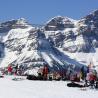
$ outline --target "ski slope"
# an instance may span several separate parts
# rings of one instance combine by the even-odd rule
[[[83,91],[78,88],[69,88],[66,86],[67,82],[63,81],[36,81],[28,80],[24,79],[26,80],[17,81],[13,81],[12,78],[16,76],[5,76],[4,78],[0,78],[0,98],[98,98],[98,91],[93,89],[88,89],[87,91]],[[23,78],[25,78],[24,76]]]

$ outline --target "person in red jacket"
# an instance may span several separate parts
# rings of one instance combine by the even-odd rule
[[[12,73],[12,66],[10,64],[8,67],[8,74],[11,75]]]
[[[93,72],[90,72],[89,74],[89,78],[90,86],[93,87],[96,80],[96,74],[95,76]]]
[[[47,80],[48,70],[49,72],[48,67],[46,64],[43,69],[43,79],[46,80]]]

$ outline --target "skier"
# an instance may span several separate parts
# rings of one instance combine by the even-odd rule
[[[95,88],[98,89],[98,73],[97,71],[96,78]]]
[[[11,75],[12,74],[12,70],[13,70],[11,65],[9,65],[8,68],[8,74]]]
[[[88,87],[89,86],[88,82],[89,84],[90,77],[89,73],[87,73],[85,81],[85,87]]]
[[[81,72],[77,72],[76,75],[76,81],[79,82],[81,81],[81,76],[82,78]]]
[[[43,79],[46,80],[47,80],[47,77],[49,70],[47,65],[45,65],[43,69]]]
[[[14,76],[15,75],[17,75],[18,65],[17,65],[13,67]]]
[[[75,73],[74,72],[74,65],[72,65],[70,64],[67,70],[66,75],[67,79],[70,80],[71,74]]]
[[[81,76],[82,80],[85,80],[87,72],[86,74],[86,72],[84,66],[82,66],[81,71]]]
[[[76,81],[77,76],[75,72],[73,73],[71,73],[70,76],[70,81]]]
[[[89,80],[91,88],[94,88],[94,84],[96,80],[96,75],[91,71],[90,70],[89,76]]]

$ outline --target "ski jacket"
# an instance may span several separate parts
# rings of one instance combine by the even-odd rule
[[[43,74],[48,74],[48,67],[45,66],[43,69]]]
[[[12,67],[10,66],[8,66],[8,72],[12,72]]]
[[[89,74],[89,79],[90,81],[94,80],[95,81],[96,80],[96,76],[92,73]]]

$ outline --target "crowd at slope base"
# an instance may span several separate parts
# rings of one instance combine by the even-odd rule
[[[18,76],[23,75],[24,68],[25,67],[16,65],[10,64],[9,63],[8,67],[0,68],[0,71],[2,75],[20,75]]]
[[[10,64],[9,66],[3,69],[0,69],[3,75],[7,74],[10,75],[20,75],[18,76],[22,75],[26,75],[27,77],[27,79],[32,80],[69,80],[73,82],[78,82],[83,81],[85,82],[85,86],[95,86],[95,83],[98,87],[98,73],[95,68],[95,66],[93,66],[90,64],[86,67],[87,66],[83,66],[77,70],[75,70],[75,65],[69,64],[71,65],[67,66],[67,68],[61,70],[55,71],[54,69],[54,71],[49,69],[48,65],[44,64],[46,65],[39,67],[37,71],[37,75],[32,75],[34,74],[30,75],[29,73],[25,73],[26,69],[27,70],[24,66],[12,65]]]

